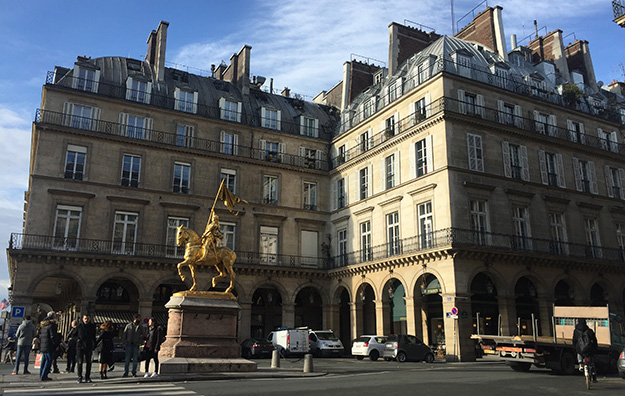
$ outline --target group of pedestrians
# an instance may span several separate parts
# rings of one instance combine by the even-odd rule
[[[65,341],[61,339],[58,329],[55,312],[49,312],[44,320],[40,323],[39,334],[39,350],[41,354],[40,381],[48,381],[52,380],[49,375],[62,346],[67,350],[67,360],[66,373],[72,373],[77,370],[77,383],[92,383],[91,374],[93,353],[98,345],[100,349],[99,368],[100,379],[108,379],[107,373],[112,369],[114,362],[114,338],[117,330],[111,321],[106,321],[97,329],[89,314],[84,314],[81,321],[73,320]],[[164,335],[162,328],[157,325],[154,318],[149,319],[147,328],[141,325],[141,315],[136,314],[131,322],[125,326],[122,336],[122,344],[125,350],[125,363],[123,377],[129,377],[129,371],[136,378],[140,358],[139,351],[142,345],[145,359],[145,377],[156,377],[159,365],[158,354]],[[17,347],[14,375],[19,374],[20,362],[24,364],[24,374],[28,374],[29,358],[33,343],[33,339],[37,338],[37,328],[31,320],[30,316],[26,316],[16,333]],[[149,364],[154,359],[154,372],[149,374]],[[130,365],[131,360],[133,364],[131,372]]]

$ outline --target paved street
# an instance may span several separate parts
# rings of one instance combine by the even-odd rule
[[[625,380],[613,375],[601,376],[590,392],[585,391],[583,376],[556,376],[547,371],[533,368],[529,373],[514,372],[505,365],[491,358],[472,363],[447,363],[438,361],[431,364],[386,362],[341,358],[339,359],[314,359],[315,376],[302,376],[303,361],[298,359],[282,359],[280,370],[270,370],[270,360],[258,360],[259,372],[255,375],[234,376],[227,378],[223,374],[177,381],[169,377],[156,380],[139,378],[133,379],[116,378],[108,381],[94,380],[94,384],[75,384],[73,374],[57,374],[55,380],[42,386],[34,374],[26,382],[11,382],[12,376],[3,376],[2,390],[4,395],[155,395],[314,395],[332,396],[402,394],[406,395],[425,394],[447,395],[452,394],[471,395],[498,394],[527,396],[529,392],[536,395],[625,395]],[[1,372],[7,371],[8,365],[2,365]]]

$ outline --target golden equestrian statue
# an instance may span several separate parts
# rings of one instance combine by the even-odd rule
[[[231,249],[218,245],[223,238],[223,234],[220,229],[219,218],[214,211],[217,199],[221,199],[231,213],[236,204],[242,202],[247,204],[248,202],[235,197],[224,184],[225,178],[222,181],[209,216],[206,229],[200,238],[197,233],[181,224],[177,230],[177,246],[186,245],[184,257],[184,261],[180,262],[177,266],[180,278],[185,281],[186,277],[182,271],[183,266],[188,266],[190,270],[193,283],[189,291],[194,293],[197,289],[196,274],[196,265],[215,266],[219,274],[212,278],[212,287],[216,287],[216,280],[227,276],[231,277],[229,286],[224,293],[231,293],[233,287],[233,283],[236,276],[233,270],[233,266],[237,256]]]

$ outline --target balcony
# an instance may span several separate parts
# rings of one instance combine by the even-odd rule
[[[130,126],[114,122],[71,116],[67,114],[37,109],[35,123],[41,125],[51,125],[85,130],[104,135],[114,135],[138,141],[147,141],[158,144],[181,147],[183,142],[185,147],[208,152],[219,153],[236,157],[257,159],[261,158],[266,159],[265,150],[256,149],[248,146],[230,144],[226,144],[216,141],[192,137],[185,138],[175,133]],[[281,164],[310,169],[308,158],[289,154],[280,153],[275,155],[275,163],[279,159]],[[330,168],[328,162],[319,160],[315,162],[316,169],[326,171]]]
[[[76,78],[65,76],[55,81],[55,71],[48,71],[45,85],[51,85],[111,98],[141,103],[149,106],[190,114],[189,109],[196,110],[191,112],[201,117],[211,119],[237,123],[239,117],[242,125],[275,130],[277,128],[266,128],[261,119],[260,114],[248,114],[244,112],[240,114],[236,111],[227,110],[230,117],[222,118],[222,110],[217,106],[209,106],[199,103],[195,106],[180,106],[184,102],[178,101],[173,97],[158,95],[152,92],[147,96],[146,92],[140,101],[136,94],[127,96],[127,89],[126,84],[112,84],[100,81],[87,80],[83,78]],[[299,119],[295,120],[280,119],[280,133],[285,133],[293,135],[301,135],[303,131]],[[326,141],[330,140],[334,133],[335,125],[332,121],[324,125],[318,125],[315,136],[304,135],[310,137],[319,138]]]
[[[126,243],[123,247],[119,241],[78,238],[67,239],[46,235],[38,235],[13,233],[9,242],[9,254],[15,254],[21,251],[28,254],[36,253],[40,254],[46,252],[50,254],[60,253],[78,256],[91,255],[117,257],[121,256],[140,259],[144,258],[166,260],[173,262],[182,261],[184,249],[168,245],[164,245],[140,243]],[[329,269],[329,262],[321,258],[279,254],[272,254],[244,251],[236,251],[237,257],[236,264],[264,265],[282,267],[293,267],[317,269]]]

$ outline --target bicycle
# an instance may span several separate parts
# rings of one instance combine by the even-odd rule
[[[580,365],[582,365],[585,378],[585,381],[587,390],[590,390],[591,382],[597,383],[595,371],[594,364],[589,356],[584,356]]]

